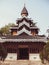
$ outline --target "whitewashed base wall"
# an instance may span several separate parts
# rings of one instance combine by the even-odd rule
[[[4,60],[17,60],[17,54],[15,53],[8,53],[6,59]]]
[[[6,59],[4,60],[17,60],[17,53],[8,53]],[[37,61],[41,61],[40,60],[39,54],[29,54],[29,60]]]
[[[29,54],[29,60],[38,61],[40,61],[41,60],[39,54]]]

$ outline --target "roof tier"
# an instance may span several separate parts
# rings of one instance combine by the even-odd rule
[[[46,37],[42,35],[30,36],[31,35],[28,36],[27,34],[23,33],[22,35],[12,36],[4,36],[0,39],[2,39],[2,42],[47,42],[47,38]]]
[[[22,10],[21,15],[24,16],[28,16],[28,12],[25,6],[24,7]]]

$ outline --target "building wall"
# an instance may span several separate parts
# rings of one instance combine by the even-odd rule
[[[37,61],[41,61],[41,60],[38,53],[37,54],[33,53],[31,54],[29,54],[29,60]],[[17,53],[8,53],[6,58],[4,59],[7,60],[17,60]]]
[[[28,48],[29,50],[28,55],[29,53],[29,60],[40,60],[39,55],[40,52],[43,48],[46,43],[42,42],[18,42],[20,43],[16,42],[18,43],[14,42],[7,42],[3,43],[3,45],[7,52],[7,56],[6,59],[10,59],[12,60],[12,59],[13,59],[17,60],[17,57],[19,53],[18,54],[19,48],[23,48],[21,49],[25,48]],[[10,57],[11,56],[13,56],[13,58],[11,59]],[[14,56],[14,55],[15,55],[16,56]]]
[[[17,35],[17,32],[15,31],[13,31],[12,35]]]
[[[8,53],[6,58],[4,59],[7,60],[17,60],[17,54],[15,53]]]
[[[20,43],[16,42],[18,43],[14,42],[7,42],[3,43],[3,45],[6,49],[9,54],[9,52],[12,53],[16,53],[18,50],[19,45],[21,45],[26,46],[27,44],[29,51],[29,53],[39,53],[43,48],[45,44],[46,46],[46,43],[42,42],[18,42]]]
[[[29,56],[29,60],[38,61],[40,61],[41,60],[39,54],[40,53],[35,53],[37,54],[33,53],[31,54],[30,52]]]

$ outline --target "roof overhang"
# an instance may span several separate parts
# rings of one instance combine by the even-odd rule
[[[47,39],[3,39],[2,42],[47,42]]]

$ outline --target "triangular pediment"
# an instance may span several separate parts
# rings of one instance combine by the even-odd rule
[[[25,28],[30,31],[30,27],[29,27],[24,24],[22,26],[17,29],[20,30],[23,28]]]
[[[29,18],[25,17],[22,18],[18,18],[17,20],[17,24],[21,22],[26,21],[28,23],[34,23],[31,21],[34,21]]]
[[[18,31],[18,35],[22,34],[24,32],[29,35],[31,35],[31,32],[27,30],[24,28],[22,30]]]
[[[28,35],[29,36],[27,33],[23,32],[20,34],[18,35],[26,35],[24,36]]]

